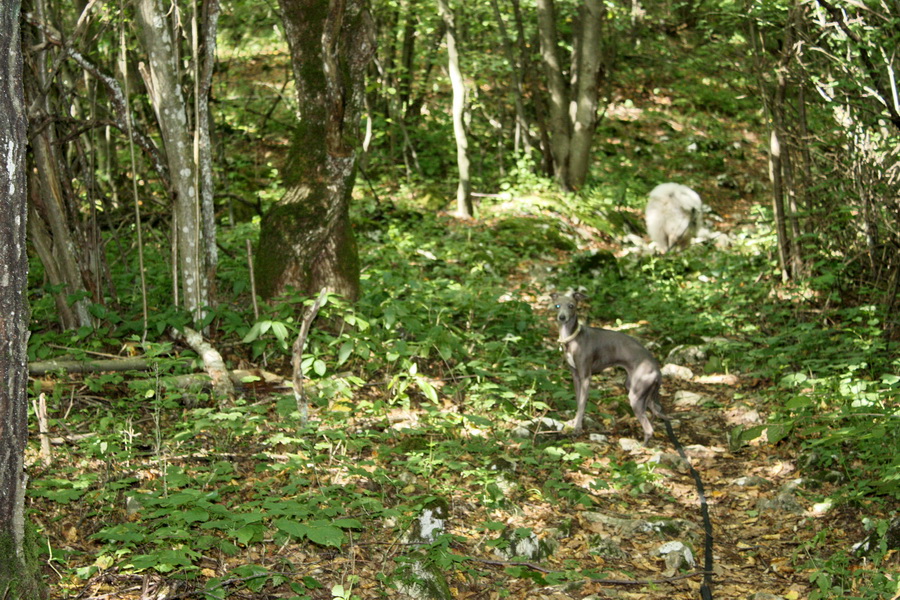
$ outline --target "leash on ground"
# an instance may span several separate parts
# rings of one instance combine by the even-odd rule
[[[709,514],[707,502],[701,477],[694,467],[674,433],[670,419],[661,419],[664,423],[669,438],[680,456],[686,463],[695,482],[699,497],[701,513],[705,535],[703,581],[700,588],[701,600],[713,600],[711,589],[713,570],[713,537],[712,526]]]

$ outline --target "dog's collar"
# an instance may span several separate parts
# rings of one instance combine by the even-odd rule
[[[582,323],[578,322],[574,331],[570,334],[564,338],[560,337],[559,342],[562,345],[566,345],[577,337],[581,330],[581,324]]]

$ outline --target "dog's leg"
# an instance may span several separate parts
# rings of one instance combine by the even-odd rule
[[[650,400],[648,390],[640,390],[633,388],[629,393],[629,398],[630,404],[644,432],[644,445],[652,438],[653,432],[653,427],[646,413],[646,408]]]
[[[587,401],[589,396],[590,380],[590,374],[584,375],[580,375],[577,371],[573,371],[573,376],[577,406],[576,417],[571,421],[573,434],[580,434],[583,429],[583,422]]]
[[[656,414],[654,403],[659,382],[655,372],[648,373],[634,374],[629,379],[629,402],[634,413],[644,432],[644,445],[652,438],[654,429],[647,415],[648,408]]]
[[[657,417],[666,421],[670,421],[670,417],[663,412],[660,400],[660,391],[661,383],[658,377],[649,396],[648,406],[653,414]]]

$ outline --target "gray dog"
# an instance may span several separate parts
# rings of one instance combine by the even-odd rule
[[[646,413],[648,409],[656,416],[667,419],[659,407],[659,393],[661,382],[661,375],[658,363],[649,351],[632,337],[615,331],[590,327],[579,322],[577,314],[577,303],[586,299],[585,295],[578,292],[572,292],[565,294],[552,294],[551,297],[555,305],[559,327],[559,342],[563,347],[567,362],[573,373],[577,404],[577,414],[571,423],[574,434],[581,433],[583,426],[583,418],[589,394],[591,376],[613,366],[623,367],[627,371],[626,384],[630,405],[644,432],[644,444],[653,436],[653,427]]]
[[[664,253],[676,246],[687,246],[691,240],[703,227],[704,206],[699,195],[689,187],[675,183],[665,183],[657,186],[650,192],[645,214],[645,218],[648,234],[659,249]]]

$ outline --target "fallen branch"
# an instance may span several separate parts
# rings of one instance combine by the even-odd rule
[[[172,328],[171,333],[173,338],[189,345],[201,358],[212,381],[213,392],[217,397],[229,402],[234,399],[235,389],[221,355],[212,345],[205,341],[200,333],[192,329],[185,327],[182,333]]]
[[[53,372],[62,371],[74,373],[131,371],[144,371],[151,370],[155,364],[151,361],[143,358],[123,358],[121,359],[81,360],[60,360],[40,361],[29,363],[29,374],[34,375],[42,375]]]
[[[45,393],[41,393],[37,399],[32,399],[32,404],[37,421],[41,447],[40,454],[41,459],[45,467],[49,466],[52,462],[51,443],[48,432],[49,428],[49,423]]]

